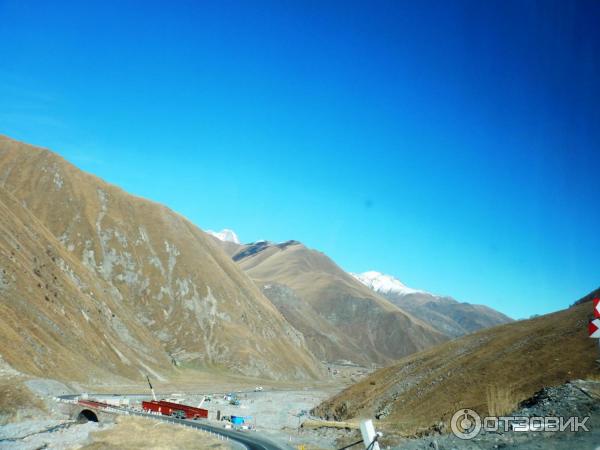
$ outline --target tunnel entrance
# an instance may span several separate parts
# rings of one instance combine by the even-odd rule
[[[81,423],[85,423],[90,421],[94,422],[98,422],[98,418],[95,412],[92,411],[88,409],[83,409],[79,414],[77,418],[78,422]]]

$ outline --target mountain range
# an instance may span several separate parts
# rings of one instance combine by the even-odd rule
[[[406,286],[394,277],[374,271],[370,271],[360,274],[352,274],[358,280],[387,299],[393,304],[428,323],[444,334],[450,337],[458,337],[485,328],[511,322],[511,318],[485,305],[479,305],[463,302],[459,302],[451,297],[435,295],[425,291],[413,289]]]
[[[2,215],[7,230],[2,235],[2,286],[1,295],[3,344],[0,351],[8,363],[20,370],[63,378],[71,375],[70,366],[62,366],[58,361],[67,361],[74,348],[84,353],[94,347],[87,360],[101,366],[107,361],[115,364],[113,373],[126,376],[151,371],[164,376],[174,367],[215,367],[257,376],[303,378],[319,376],[320,364],[307,349],[302,334],[292,327],[257,287],[209,236],[182,216],[159,204],[128,194],[122,190],[78,169],[53,152],[0,136],[0,188],[5,208],[12,215]],[[117,341],[114,346],[100,344],[104,340]],[[80,374],[88,365],[81,363]]]
[[[453,317],[453,327],[438,327],[425,316],[426,301],[418,309],[410,303],[417,296],[442,303],[436,296],[404,287],[402,291],[381,289],[380,284],[367,286],[322,253],[293,240],[278,244],[263,241],[242,245],[233,230],[206,233],[185,218],[164,206],[131,194],[77,168],[52,151],[0,136],[0,227],[0,329],[2,358],[17,370],[58,379],[86,380],[133,378],[149,373],[162,380],[185,368],[210,368],[276,379],[320,378],[325,372],[323,363],[337,362],[370,365],[384,365],[444,342],[455,335],[497,322],[482,320],[482,309],[444,300],[449,311],[463,308],[464,321]]]
[[[409,288],[393,277],[372,271],[359,275],[346,273],[323,253],[308,248],[298,241],[275,243],[263,241],[242,245],[233,245],[230,241],[222,240],[223,247],[259,287],[293,326],[303,333],[312,352],[319,358],[326,361],[347,361],[359,364],[377,363],[386,364],[393,360],[428,347],[436,343],[485,327],[510,322],[510,318],[487,307],[458,302],[452,299]]]
[[[276,244],[262,241],[241,247],[232,257],[258,286],[295,328],[302,332],[312,353],[324,361],[346,361],[363,365],[371,363],[384,364],[403,356],[444,341],[446,337],[430,326],[406,313],[367,288],[341,269],[325,254],[308,248],[299,242],[292,241]]]

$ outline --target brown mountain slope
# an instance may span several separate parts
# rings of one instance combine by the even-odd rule
[[[409,288],[393,276],[374,271],[367,272],[351,275],[365,285],[403,310],[433,326],[437,330],[450,337],[458,337],[485,328],[511,322],[511,318],[487,306],[455,301],[452,297],[436,295],[425,291]]]
[[[363,285],[336,265],[332,260],[322,253],[307,248],[298,242],[290,241],[280,244],[259,242],[241,247],[233,256],[243,270],[256,282],[292,325],[303,333],[312,352],[324,361],[348,360],[360,364],[378,363],[383,364],[441,342],[446,338],[428,325],[404,312]]]
[[[587,338],[587,323],[592,311],[591,304],[587,303],[533,319],[515,322],[480,331],[443,344],[401,360],[394,365],[376,372],[359,383],[352,386],[316,408],[316,413],[329,418],[344,419],[363,417],[379,417],[378,428],[412,434],[417,430],[422,430],[442,421],[447,425],[454,412],[461,408],[470,408],[482,414],[488,414],[490,403],[499,397],[507,396],[513,405],[530,397],[542,387],[561,384],[568,380],[586,377],[597,372],[597,341]]]
[[[170,369],[170,362],[156,339],[141,326],[129,320],[132,311],[114,299],[111,286],[96,277],[69,254],[44,226],[11,195],[0,187],[0,337],[2,357],[12,366],[18,370],[39,376],[75,380],[110,380],[117,374],[127,377],[140,377],[140,372],[153,375]]]
[[[293,328],[213,240],[186,219],[161,205],[129,195],[120,189],[78,169],[50,151],[0,137],[0,185],[18,199],[62,244],[68,253],[111,287],[114,301],[122,304],[132,311],[130,322],[145,326],[160,342],[165,351],[179,364],[200,367],[217,366],[239,371],[249,375],[306,377],[317,374],[319,364],[306,349],[302,335]]]
[[[430,324],[443,333],[451,337],[457,337],[485,328],[511,322],[512,319],[501,313],[484,305],[465,303],[459,302],[450,297],[437,296],[427,293],[411,293],[403,295],[391,292],[387,294],[380,294],[395,305]]]

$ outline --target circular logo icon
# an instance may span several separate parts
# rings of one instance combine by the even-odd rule
[[[470,409],[461,409],[454,414],[451,420],[451,427],[453,434],[460,439],[467,440],[471,439],[477,436],[481,430],[482,426],[481,417],[474,411]]]

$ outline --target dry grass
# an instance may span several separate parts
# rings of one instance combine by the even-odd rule
[[[492,416],[503,416],[515,410],[518,406],[519,402],[514,389],[509,387],[497,386],[489,386],[487,392],[487,401],[488,413]]]
[[[27,387],[23,385],[20,379],[14,378],[0,378],[0,425],[12,422],[17,422],[28,416],[38,412],[45,411],[45,406],[43,402],[30,391]]]
[[[0,286],[0,350],[9,364],[21,372],[68,381],[108,379],[112,382],[119,376],[134,380],[142,373],[157,373],[168,379],[174,370],[169,352],[182,368],[223,368],[258,377],[297,379],[319,378],[322,366],[295,338],[287,322],[256,286],[212,239],[185,218],[163,206],[128,194],[122,190],[80,170],[51,152],[0,136],[0,272],[4,281]]]
[[[373,417],[383,405],[387,405],[389,414],[378,423],[379,428],[408,435],[413,434],[415,429],[427,429],[443,421],[447,426],[454,412],[462,408],[469,408],[486,415],[489,408],[498,411],[509,410],[544,387],[563,384],[567,381],[598,376],[597,344],[587,337],[587,325],[592,309],[588,302],[565,310],[529,320],[520,321],[477,332],[403,359],[393,366],[382,369],[319,406],[317,412],[330,419],[347,420],[359,417]]]
[[[329,428],[340,429],[359,429],[358,423],[339,421],[312,420],[307,420],[302,423],[302,428],[307,429]]]
[[[273,244],[259,253],[240,259],[238,263],[248,276],[262,286],[269,284],[285,285],[292,293],[271,288],[265,291],[293,327],[304,334],[308,347],[319,359],[328,361],[349,360],[367,366],[374,362],[381,365],[387,365],[403,357],[447,340],[445,336],[424,322],[411,316],[374,292],[336,265],[334,261],[322,253],[298,243],[281,248]]]
[[[202,432],[152,420],[134,417],[119,417],[115,426],[109,429],[97,432],[91,435],[93,442],[83,448],[87,450],[153,449],[161,450],[182,449],[180,450],[204,449],[223,450],[232,448],[228,444]]]

